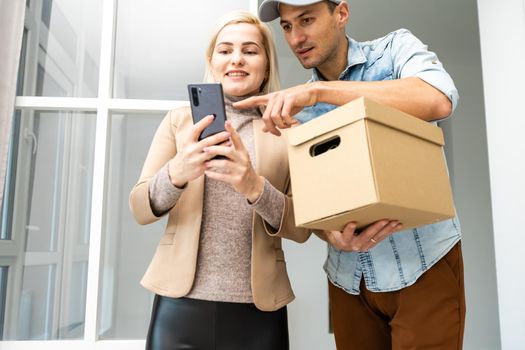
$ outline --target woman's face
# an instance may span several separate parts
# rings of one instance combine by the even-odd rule
[[[262,36],[255,25],[244,23],[226,25],[219,33],[210,61],[211,67],[215,80],[222,83],[224,93],[235,96],[243,96],[258,93],[263,82],[267,75],[267,66],[268,62],[262,41]]]

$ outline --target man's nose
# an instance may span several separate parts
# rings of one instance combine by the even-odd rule
[[[289,34],[288,38],[288,42],[289,44],[292,48],[296,48],[301,45],[306,41],[307,36],[306,36],[304,31],[300,28],[293,28]]]

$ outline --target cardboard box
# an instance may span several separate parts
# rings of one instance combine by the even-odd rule
[[[444,141],[441,128],[387,106],[382,105],[365,98],[359,98],[307,123],[288,130],[288,148],[296,225],[304,227],[333,230],[341,230],[349,221],[355,221],[359,229],[382,219],[398,219],[403,225],[403,229],[425,225],[453,217],[455,213],[443,149]]]

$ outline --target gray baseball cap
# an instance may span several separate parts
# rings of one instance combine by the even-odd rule
[[[260,6],[258,12],[259,18],[264,22],[268,22],[280,17],[279,6],[281,3],[293,6],[304,6],[314,4],[323,0],[286,0],[282,1],[280,0],[264,0]],[[336,4],[340,4],[341,0],[328,0]]]

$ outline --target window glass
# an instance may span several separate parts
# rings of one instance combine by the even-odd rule
[[[19,83],[18,94],[30,96],[59,96],[82,97],[96,97],[98,89],[98,74],[99,66],[102,4],[102,0],[85,1],[81,0],[44,0],[35,2],[26,8],[26,15],[23,45],[21,55],[21,70],[19,74]]]
[[[28,32],[27,28],[24,28],[22,40],[20,56],[19,61],[19,68],[17,78],[17,91],[16,93],[18,96],[23,95],[23,89],[24,77],[27,53],[27,44]]]
[[[150,316],[153,295],[138,284],[152,257],[159,239],[167,222],[163,219],[149,225],[141,226],[136,223],[129,210],[128,199],[130,191],[138,179],[155,131],[165,113],[113,113],[111,117],[111,130],[108,156],[106,201],[105,205],[106,219],[104,226],[104,237],[99,312],[99,337],[103,339],[145,339]]]
[[[9,207],[4,212],[2,220],[10,223],[11,242],[9,246],[2,246],[0,257],[10,261],[10,285],[7,303],[14,311],[4,314],[7,332],[3,339],[18,340],[78,339],[83,337],[84,327],[91,204],[96,119],[94,113],[85,112],[18,110],[13,137],[17,146],[11,148],[9,176],[12,177],[16,167],[16,187],[10,186],[14,200],[9,202]]]
[[[0,339],[3,339],[3,335],[4,325],[6,310],[6,304],[7,284],[8,270],[8,266],[0,266]]]
[[[30,175],[27,182],[28,186],[28,192],[27,223],[25,229],[27,233],[26,246],[26,251],[30,252],[47,251],[56,251],[61,249],[63,231],[67,228],[72,228],[71,237],[76,237],[75,242],[81,242],[86,245],[85,235],[89,232],[93,162],[94,158],[95,122],[94,113],[80,113],[76,114],[67,112],[50,112],[36,111],[33,118],[29,113],[30,124],[25,125],[23,129],[25,146],[30,146],[31,158],[27,164]],[[72,211],[71,215],[67,215],[68,211]]]
[[[53,321],[53,310],[56,307],[55,294],[56,289],[53,283],[56,279],[56,264],[50,265],[24,266],[23,271],[22,288],[19,296],[18,311],[18,322],[16,339],[23,340],[42,340],[53,339],[54,327],[52,327]]]
[[[205,52],[215,23],[219,16],[233,10],[249,9],[249,1],[229,0],[196,2],[165,0],[145,0],[125,1],[121,0],[118,5],[113,96],[119,98],[187,100],[187,83],[202,82],[205,68]]]
[[[14,190],[16,182],[16,170],[17,166],[16,157],[12,156],[17,154],[20,135],[20,121],[21,111],[17,110],[14,114],[11,127],[11,133],[7,160],[7,164],[5,176],[3,197],[0,206],[0,217],[1,221],[0,226],[0,240],[11,240],[12,218],[12,211],[14,200]]]

